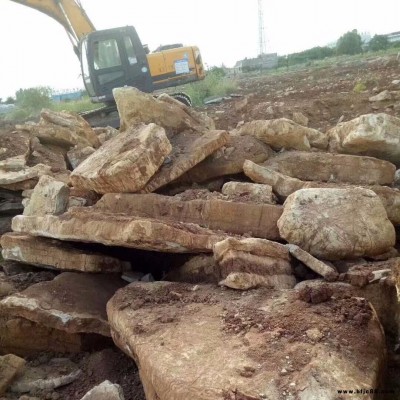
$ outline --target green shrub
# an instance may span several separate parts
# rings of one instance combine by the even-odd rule
[[[352,92],[359,93],[363,92],[367,90],[367,86],[362,82],[358,82],[354,87]]]
[[[368,44],[368,49],[372,51],[386,50],[389,46],[390,43],[389,42],[387,37],[383,35],[374,35],[374,36],[370,41]]]
[[[215,67],[209,70],[204,80],[199,82],[194,83],[187,86],[184,91],[191,97],[194,106],[200,106],[204,104],[204,100],[208,97],[217,96],[225,96],[235,91],[237,87],[236,82],[232,79],[225,76],[225,71],[221,68]]]
[[[15,104],[18,112],[21,111],[21,114],[25,114],[29,117],[38,115],[43,108],[48,108],[52,105],[51,94],[51,89],[47,87],[37,87],[35,88],[21,89],[16,92],[15,100]]]
[[[362,40],[356,29],[346,33],[339,38],[337,46],[337,54],[342,55],[353,55],[357,54],[362,53]]]

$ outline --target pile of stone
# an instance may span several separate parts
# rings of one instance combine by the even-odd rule
[[[6,138],[0,138],[5,149],[0,162],[0,187],[4,189],[5,207],[0,210],[13,218],[11,232],[2,234],[3,271],[0,284],[8,285],[0,304],[0,352],[21,355],[47,350],[66,353],[84,351],[87,344],[110,339],[137,363],[147,400],[228,399],[337,399],[337,388],[378,387],[386,355],[385,331],[394,333],[398,330],[396,287],[400,270],[395,227],[400,224],[400,191],[394,187],[396,168],[400,163],[400,120],[385,114],[369,115],[336,126],[326,134],[285,119],[247,122],[231,132],[216,130],[212,120],[165,95],[155,98],[129,87],[113,90],[121,120],[120,132],[110,128],[93,131],[79,116],[43,111],[40,123],[20,126]],[[12,283],[25,267],[50,271],[52,275],[21,288]],[[114,391],[115,398],[123,398],[119,389],[106,382],[96,392]],[[10,388],[17,387],[22,375]]]

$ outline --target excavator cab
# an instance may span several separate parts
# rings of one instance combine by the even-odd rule
[[[153,84],[147,57],[146,52],[134,27],[128,26],[124,27],[91,32],[80,41],[80,55],[81,59],[82,73],[86,89],[93,102],[113,103],[114,99],[112,93],[112,89],[116,87],[127,86],[133,86],[144,92],[153,92]]]

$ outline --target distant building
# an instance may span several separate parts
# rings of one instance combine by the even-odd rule
[[[247,72],[268,69],[272,69],[278,67],[278,57],[277,53],[272,53],[268,54],[263,54],[255,58],[250,59],[246,58],[243,60],[237,62],[234,67],[234,72],[237,73]]]
[[[52,93],[51,97],[54,102],[66,102],[70,101],[79,100],[83,98],[83,90],[79,89],[67,89],[65,90],[60,90]]]
[[[385,35],[388,39],[388,41],[392,43],[400,41],[400,31],[391,33]]]

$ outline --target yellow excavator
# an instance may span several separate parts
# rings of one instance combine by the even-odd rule
[[[104,30],[96,30],[79,0],[10,0],[22,5],[30,7],[52,17],[64,27],[80,60],[85,87],[92,101],[96,103],[105,103],[111,107],[114,103],[112,89],[126,85],[135,87],[144,92],[151,93],[157,90],[180,85],[204,79],[205,73],[200,52],[197,46],[185,47],[179,44],[160,47],[156,52],[150,53],[147,47],[143,45],[134,27],[129,26]],[[177,93],[174,97],[190,106],[190,98],[182,93]]]

